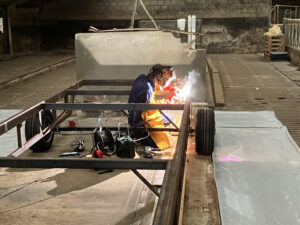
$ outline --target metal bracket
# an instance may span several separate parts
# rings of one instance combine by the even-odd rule
[[[132,172],[146,185],[158,198],[160,195],[160,194],[156,189],[156,187],[149,183],[136,169],[132,169]]]
[[[162,115],[175,127],[178,131],[180,130],[178,126],[165,114],[162,110],[159,110]]]

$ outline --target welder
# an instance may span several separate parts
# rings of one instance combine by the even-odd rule
[[[129,116],[128,121],[131,127],[131,135],[134,139],[139,140],[143,145],[150,146],[155,148],[159,148],[162,150],[171,147],[168,137],[166,132],[157,132],[159,131],[152,132],[148,132],[147,128],[164,128],[164,122],[167,123],[166,118],[163,118],[158,110],[145,110],[143,111],[129,111]],[[152,67],[147,75],[143,74],[139,75],[133,84],[130,93],[128,103],[145,103],[156,104],[155,95],[158,92],[164,87],[167,86],[170,81],[175,78],[175,71],[172,66],[168,66],[159,64],[152,66]]]

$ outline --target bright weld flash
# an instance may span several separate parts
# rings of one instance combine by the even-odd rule
[[[191,86],[189,82],[187,82],[184,86],[179,92],[179,95],[178,95],[180,99],[185,101],[188,96],[190,95],[191,91]]]

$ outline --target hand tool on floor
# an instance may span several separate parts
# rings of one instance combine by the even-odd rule
[[[80,153],[78,152],[64,152],[66,153],[62,153],[58,156],[62,157],[69,156],[73,156],[80,155]]]
[[[158,148],[154,148],[150,146],[145,146],[144,151],[144,156],[147,158],[153,158],[151,157],[157,153],[154,152],[158,152],[162,151]]]

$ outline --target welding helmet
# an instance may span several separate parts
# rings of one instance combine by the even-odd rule
[[[159,84],[159,85],[163,87],[168,86],[173,79],[176,79],[176,74],[175,69],[171,66],[169,66],[157,64],[151,68],[150,72],[154,74],[154,78],[155,76],[157,80]]]

